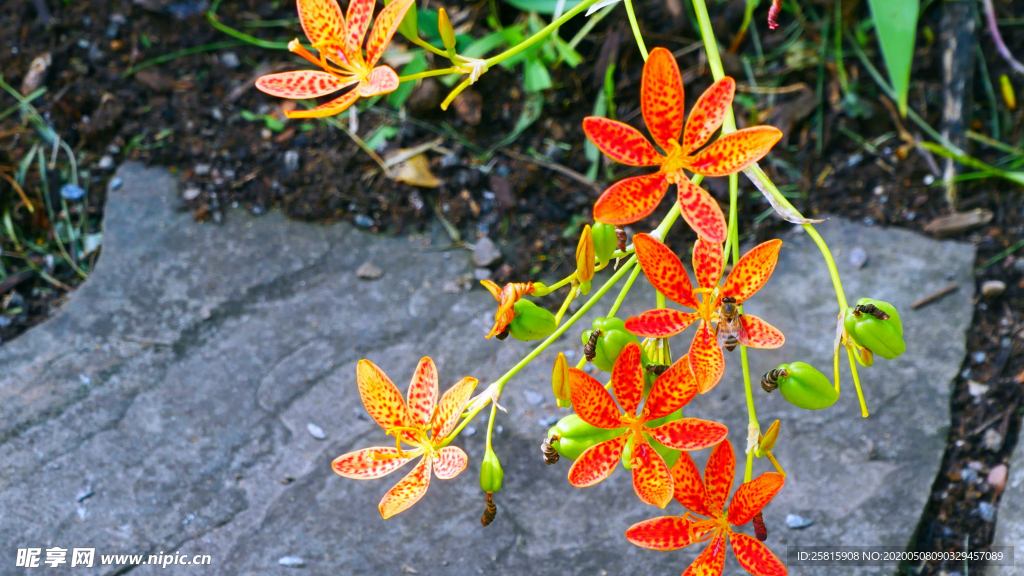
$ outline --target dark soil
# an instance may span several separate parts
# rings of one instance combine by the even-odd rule
[[[492,69],[446,113],[436,106],[448,89],[433,80],[422,83],[409,101],[407,122],[382,102],[360,113],[358,134],[366,137],[382,124],[399,128],[380,156],[440,138],[440,149],[428,153],[433,173],[443,182],[439,188],[417,188],[392,181],[343,131],[323,123],[273,125],[245,119],[245,113],[281,118],[281,101],[258,93],[251,85],[259,74],[292,68],[297,59],[286,53],[240,44],[178,57],[128,74],[149,60],[183,50],[233,40],[206,23],[203,0],[30,1],[5,3],[0,9],[0,74],[17,87],[35,56],[49,51],[54,61],[43,83],[49,91],[35,103],[94,176],[86,210],[99,217],[110,173],[97,167],[105,155],[117,162],[132,159],[167,166],[181,173],[186,186],[180,208],[213,225],[223,220],[227,206],[241,205],[255,214],[280,209],[293,218],[321,222],[345,220],[376,231],[417,232],[442,217],[468,242],[487,234],[500,244],[506,260],[491,269],[496,281],[560,275],[571,270],[578,226],[587,221],[596,190],[542,164],[551,162],[580,174],[588,172],[581,124],[604,85],[606,67],[614,63],[616,116],[639,126],[638,95],[642,63],[620,9],[599,24],[578,47],[585,63],[551,70],[556,87],[543,93],[543,114],[517,138],[506,142],[527,106],[519,70]],[[927,155],[906,147],[878,89],[855,55],[847,51],[842,64],[850,86],[844,99],[836,62],[816,63],[832,4],[806,3],[800,15],[783,11],[780,30],[758,36],[763,64],[750,37],[726,58],[727,71],[748,86],[752,82],[739,56],[748,58],[759,86],[808,87],[775,94],[742,93],[739,120],[774,123],[788,134],[764,166],[806,215],[838,214],[876,225],[918,229],[951,211]],[[1008,288],[1001,296],[977,301],[968,354],[953,398],[950,443],[917,544],[959,550],[969,535],[972,548],[990,544],[994,525],[978,505],[997,505],[999,494],[985,480],[991,468],[1007,461],[1017,437],[1022,405],[1024,252],[1019,260],[1011,253],[978,272],[976,281],[1002,280]],[[1024,203],[1020,188],[995,178],[961,183],[958,210],[982,208],[994,214],[990,223],[951,235],[978,245],[978,267],[1024,238]],[[937,128],[942,104],[939,32],[942,2],[925,10],[919,37],[909,104]],[[228,0],[217,10],[220,21],[265,39],[286,41],[302,34],[297,26],[245,28],[245,22],[295,19],[292,1]],[[685,2],[679,16],[673,17],[674,0],[637,4],[648,44],[683,50],[698,37]],[[15,287],[25,311],[0,330],[5,341],[48,316],[63,292],[33,277]],[[748,185],[744,186],[740,228],[748,237],[763,238],[791,225],[767,214],[768,204]],[[15,166],[31,142],[14,115],[0,122],[0,166]],[[990,136],[991,107],[984,78],[976,73],[968,127]],[[681,56],[689,105],[710,82],[700,50]],[[1021,143],[1024,111],[996,101],[1002,142]],[[716,31],[738,30],[744,2],[711,7]],[[978,41],[992,79],[1010,71],[979,26]],[[488,3],[447,5],[485,34]],[[843,4],[844,22],[857,22],[867,17],[867,7],[853,0]],[[1016,54],[1024,54],[1024,36],[1007,27],[1003,34]],[[1000,17],[1024,16],[1024,6],[1017,2],[997,5]],[[995,150],[974,144],[970,152],[990,163],[998,158]],[[0,180],[0,208],[15,204],[14,192]],[[704,185],[725,202],[725,179],[711,179]],[[796,43],[787,41],[787,25],[795,19],[804,25]],[[73,285],[76,275],[59,267],[51,273],[59,281]],[[501,19],[507,26],[517,18],[517,10],[503,4]],[[578,18],[562,29],[562,38],[571,38],[584,20]],[[990,387],[978,398],[969,393],[970,380]],[[955,570],[959,566],[924,566],[923,575]],[[767,2],[755,14],[755,24],[763,32]],[[24,213],[15,213],[19,226],[32,228]],[[614,180],[629,174],[626,168],[614,165]],[[669,204],[665,206],[637,229],[657,221]],[[680,247],[691,239],[686,232],[674,236]],[[1003,438],[996,450],[988,429]],[[851,133],[872,144],[865,148]],[[872,50],[875,66],[884,69]]]

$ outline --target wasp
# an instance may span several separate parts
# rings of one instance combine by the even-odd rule
[[[764,522],[762,512],[760,511],[753,517],[753,526],[755,531],[755,535],[758,540],[762,542],[766,540],[768,535],[767,528]]]
[[[660,364],[650,363],[645,366],[645,370],[658,376],[659,376],[668,370],[671,366]]]
[[[858,316],[863,313],[871,315],[880,320],[889,320],[890,315],[877,307],[873,304],[866,304],[862,305],[858,305],[854,308],[853,313]]]
[[[553,434],[549,437],[545,438],[541,445],[541,449],[543,454],[545,463],[548,465],[552,465],[559,461],[560,455],[552,445],[553,442],[557,442],[561,437],[557,434]]]
[[[788,373],[786,370],[777,368],[765,373],[761,380],[761,386],[768,394],[778,388],[778,379],[788,377]]]
[[[743,328],[737,303],[735,298],[728,296],[723,297],[719,311],[719,320],[716,326],[716,332],[718,343],[728,351],[733,351],[740,342],[739,336],[743,333]]]
[[[593,361],[596,355],[596,348],[597,342],[603,332],[599,329],[594,329],[587,343],[584,347],[584,354],[587,361]]]
[[[487,493],[486,498],[486,507],[485,511],[481,517],[481,524],[485,527],[492,523],[496,517],[497,507],[493,500],[493,497],[491,493]]]
[[[617,248],[619,252],[625,252],[627,244],[627,236],[625,231],[622,226],[615,226],[615,232],[617,244]]]

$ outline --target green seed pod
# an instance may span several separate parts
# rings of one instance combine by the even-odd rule
[[[570,414],[559,421],[556,425],[549,429],[547,437],[550,438],[556,435],[560,438],[551,442],[551,446],[563,457],[574,461],[587,449],[597,444],[617,437],[624,432],[623,428],[608,430],[593,426],[585,422],[577,414]]]
[[[833,405],[838,399],[839,395],[828,378],[814,367],[803,362],[795,362],[781,365],[777,369],[766,374],[762,380],[762,386],[767,390],[771,384],[775,384],[786,400],[798,407],[811,410],[827,408]]]
[[[483,491],[492,494],[501,491],[503,480],[503,470],[499,461],[492,449],[488,448],[481,464],[480,475],[480,486]]]
[[[524,341],[538,340],[545,338],[554,332],[557,327],[554,315],[549,311],[541,307],[536,306],[533,302],[521,299],[514,304],[515,315],[508,327],[510,335],[517,340]]]
[[[611,259],[612,255],[617,250],[617,243],[615,230],[615,226],[602,223],[596,223],[591,230],[597,260],[602,263],[606,262]]]
[[[844,327],[852,339],[860,346],[887,359],[894,359],[905,351],[906,346],[903,336],[903,327],[898,313],[892,305],[883,301],[866,298],[861,298],[857,302],[855,307],[847,310],[844,319]]]
[[[625,330],[623,320],[614,317],[604,318],[598,317],[592,323],[593,330],[584,331],[581,338],[583,344],[587,345],[594,330],[601,330],[601,334],[596,343],[594,358],[590,361],[600,369],[606,372],[611,372],[615,360],[623,348],[630,342],[635,342],[639,343],[639,339]],[[646,366],[649,360],[646,352],[641,349],[642,365]]]
[[[647,440],[655,450],[663,459],[670,469],[679,458],[680,451],[665,446],[650,436],[646,436]],[[653,421],[647,422],[646,427],[655,428],[666,423],[677,420],[682,419],[682,408],[664,417]],[[623,451],[621,459],[624,468],[628,470],[632,470],[632,450],[634,441],[627,443]]]

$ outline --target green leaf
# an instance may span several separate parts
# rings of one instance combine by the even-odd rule
[[[506,0],[507,3],[520,10],[526,12],[536,12],[540,14],[550,15],[555,13],[558,0]],[[566,12],[580,4],[582,0],[566,0],[564,5],[563,12]]]
[[[397,127],[386,125],[381,125],[368,137],[364,140],[367,147],[375,151],[377,151],[389,140],[398,134],[399,130]]]
[[[907,109],[907,100],[917,23],[920,6],[920,0],[869,0],[877,35],[893,87],[897,94],[900,114],[906,117]]]
[[[416,81],[408,81],[400,84],[397,89],[390,93],[387,97],[388,104],[397,110],[407,101],[416,85]],[[405,76],[423,72],[428,69],[428,63],[424,54],[420,52],[408,63],[402,69],[400,75]]]
[[[524,88],[527,93],[536,93],[552,87],[552,83],[550,75],[545,64],[539,58],[533,57],[525,60],[524,65]]]

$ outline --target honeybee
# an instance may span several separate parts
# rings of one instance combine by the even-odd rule
[[[645,366],[645,370],[658,376],[659,376],[668,370],[671,366],[660,364],[650,363]]]
[[[545,463],[548,465],[552,465],[559,461],[560,456],[556,449],[552,445],[553,442],[557,442],[560,438],[559,434],[554,434],[549,437],[545,438],[541,445],[541,449],[543,454]]]
[[[733,351],[740,342],[739,337],[742,333],[743,329],[736,299],[732,297],[727,296],[722,298],[722,300],[719,311],[719,319],[716,328],[716,332],[718,343],[728,351]]]
[[[497,510],[496,504],[495,504],[491,493],[487,493],[486,498],[486,506],[485,511],[481,517],[481,524],[485,527],[493,522],[496,516]]]
[[[890,315],[872,304],[867,304],[863,305],[858,305],[854,308],[853,313],[858,316],[863,313],[871,315],[880,320],[885,320],[889,319]]]
[[[768,535],[767,528],[764,522],[762,512],[760,511],[753,517],[753,525],[756,538],[760,541],[765,541]]]
[[[770,371],[763,375],[761,382],[761,386],[768,394],[778,388],[778,379],[786,377],[788,374],[787,370],[777,368]]]
[[[587,361],[593,361],[596,355],[596,344],[603,332],[599,329],[594,329],[588,341],[583,350]]]

